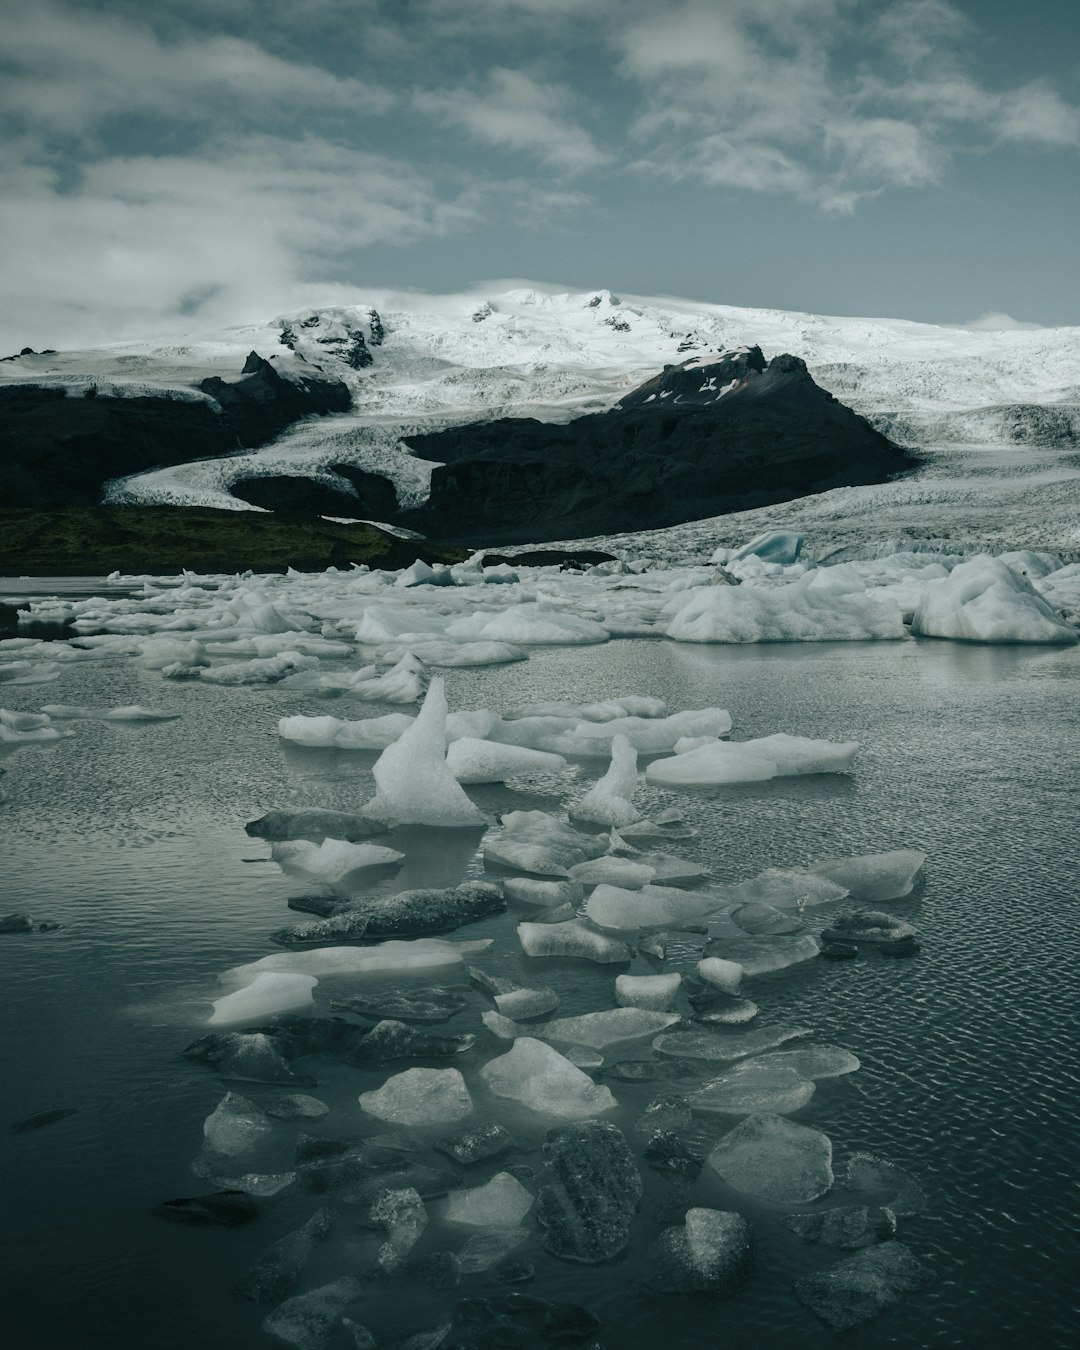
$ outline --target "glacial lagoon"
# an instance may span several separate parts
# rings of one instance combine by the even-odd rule
[[[791,1118],[831,1137],[838,1180],[853,1153],[871,1153],[912,1173],[926,1195],[925,1213],[899,1219],[898,1236],[930,1271],[930,1284],[842,1338],[851,1347],[1067,1346],[1076,1324],[1075,1271],[1080,1263],[1068,1186],[1077,1166],[1074,968],[1080,948],[1077,920],[1080,661],[1074,648],[982,646],[934,640],[721,646],[618,639],[601,646],[536,648],[525,663],[445,671],[450,709],[496,709],[554,697],[583,703],[628,693],[660,696],[674,709],[726,707],[739,740],[780,732],[861,743],[853,771],[694,791],[640,785],[634,801],[647,816],[676,806],[697,835],[663,847],[707,867],[714,881],[741,882],[765,869],[913,846],[929,859],[912,895],[880,906],[920,931],[917,955],[809,961],[743,982],[764,1026],[798,1026],[859,1056],[858,1072],[826,1080]],[[233,1297],[232,1285],[275,1242],[333,1199],[291,1187],[258,1202],[258,1218],[238,1228],[171,1225],[153,1213],[159,1202],[215,1189],[191,1173],[207,1117],[229,1089],[260,1103],[283,1088],[223,1081],[180,1052],[205,1032],[223,972],[276,951],[268,934],[310,916],[286,908],[288,898],[322,888],[285,873],[243,825],[273,807],[309,804],[357,811],[371,796],[374,753],[298,747],[278,739],[278,718],[316,711],[360,719],[387,707],[312,696],[282,685],[232,688],[167,680],[129,660],[73,662],[55,683],[4,688],[6,707],[31,713],[45,703],[159,706],[182,714],[168,723],[76,721],[74,737],[6,750],[1,760],[4,907],[64,925],[56,932],[3,936],[3,1082],[7,1120],[73,1107],[76,1114],[4,1140],[8,1345],[221,1350],[273,1345],[259,1325],[268,1310]],[[691,1091],[704,1079],[628,1082],[598,1072],[618,1102],[606,1115],[630,1140],[645,1188],[626,1253],[599,1266],[565,1262],[545,1253],[537,1225],[514,1255],[535,1265],[531,1282],[504,1286],[479,1273],[444,1291],[404,1273],[368,1282],[350,1314],[386,1346],[441,1325],[460,1298],[502,1299],[514,1292],[589,1308],[601,1326],[581,1343],[621,1349],[832,1347],[839,1336],[794,1298],[793,1282],[850,1254],[799,1240],[770,1206],[731,1189],[706,1167],[687,1195],[642,1161],[637,1121],[654,1096]],[[460,928],[448,941],[494,940],[474,961],[489,973],[558,992],[560,1018],[612,1007],[615,974],[694,973],[703,936],[673,933],[664,964],[639,954],[629,968],[523,955],[514,926],[536,912],[511,902],[509,911]],[[650,1247],[687,1204],[739,1212],[753,1229],[753,1268],[732,1298],[648,1293]],[[477,1119],[497,1119],[513,1132],[520,1151],[461,1173],[478,1186],[510,1163],[538,1170],[545,1130],[555,1122],[480,1092],[478,1069],[507,1048],[480,1021],[492,1002],[459,969],[392,981],[393,989],[453,986],[467,1003],[433,1034],[476,1034],[476,1046],[451,1060],[475,1093]],[[264,1165],[286,1171],[298,1132],[353,1139],[387,1132],[356,1103],[411,1062],[358,1070],[324,1056],[303,1061],[330,1113],[321,1122],[272,1122]],[[484,876],[479,831],[405,827],[391,837],[405,861],[372,883],[376,891],[448,886]],[[571,770],[468,790],[488,817],[517,809],[559,812],[603,771],[604,761],[571,760]],[[381,1240],[341,1204],[335,1232],[312,1253],[299,1289],[366,1272]],[[416,1257],[461,1246],[472,1230],[446,1220],[447,1199],[432,1199]],[[340,975],[319,981],[317,1010],[387,983]],[[704,1154],[739,1118],[697,1114],[683,1138]],[[649,1039],[612,1046],[605,1061],[650,1057]],[[429,1132],[417,1131],[418,1157],[433,1163]],[[829,907],[806,914],[811,932],[826,924]],[[340,1326],[329,1345],[344,1350],[352,1339]]]

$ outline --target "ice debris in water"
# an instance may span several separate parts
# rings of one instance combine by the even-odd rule
[[[375,1265],[376,1270],[383,1274],[394,1274],[403,1264],[405,1259],[422,1236],[428,1222],[427,1212],[420,1194],[415,1187],[404,1186],[399,1188],[388,1188],[380,1192],[370,1207],[367,1220],[370,1225],[382,1228],[387,1234],[387,1240],[380,1245]]]
[[[452,1136],[442,1138],[434,1143],[435,1148],[462,1165],[471,1165],[502,1156],[513,1149],[515,1142],[509,1131],[497,1123],[487,1123],[469,1127]]]
[[[689,1095],[687,1099],[694,1111],[727,1115],[747,1115],[763,1112],[785,1115],[800,1109],[809,1102],[815,1091],[814,1083],[789,1066],[772,1066],[763,1058],[745,1060]]]
[[[787,1050],[773,1052],[754,1062],[776,1068],[790,1067],[806,1078],[815,1079],[838,1077],[857,1071],[861,1067],[859,1059],[849,1051],[841,1047],[827,1044],[808,1044]]]
[[[527,955],[535,957],[572,957],[604,964],[618,964],[631,961],[633,955],[626,944],[595,931],[577,919],[564,922],[544,924],[524,922],[518,925],[517,931],[522,948]]]
[[[772,736],[744,742],[715,741],[670,758],[657,760],[648,766],[645,777],[648,782],[668,786],[704,787],[766,780],[781,776],[845,772],[850,768],[858,749],[858,743],[817,740],[778,733]]]
[[[184,1057],[211,1065],[223,1078],[262,1083],[287,1083],[306,1086],[313,1085],[304,1075],[296,1073],[284,1059],[275,1041],[264,1033],[243,1033],[217,1032],[200,1038],[185,1048],[183,1052]]]
[[[542,811],[508,813],[502,819],[502,828],[499,834],[486,836],[482,850],[485,861],[543,876],[565,878],[570,867],[606,853],[607,841],[602,837],[589,837]]]
[[[922,1185],[912,1174],[892,1163],[869,1154],[855,1153],[849,1160],[842,1184],[846,1189],[875,1195],[899,1217],[912,1217],[924,1212],[928,1203]]]
[[[450,771],[458,782],[464,784],[477,784],[503,782],[519,774],[557,772],[567,767],[565,758],[558,754],[469,737],[463,737],[449,743],[446,758]]]
[[[508,1052],[490,1061],[479,1070],[480,1077],[494,1095],[516,1101],[539,1113],[574,1120],[596,1115],[615,1106],[616,1102],[609,1089],[592,1081],[587,1074],[550,1046],[532,1037],[519,1036]]]
[[[508,900],[535,906],[554,907],[566,904],[577,905],[583,897],[584,889],[580,883],[573,881],[545,880],[529,877],[510,877],[502,881],[503,891]]]
[[[454,1068],[440,1069],[413,1068],[391,1077],[378,1089],[359,1094],[360,1105],[367,1113],[387,1122],[407,1126],[452,1123],[465,1118],[473,1109],[472,1100],[461,1073]]]
[[[896,1215],[889,1208],[872,1208],[864,1206],[843,1206],[820,1212],[791,1214],[782,1216],[781,1223],[806,1241],[841,1249],[857,1249],[893,1239],[897,1230]]]
[[[536,1028],[537,1034],[545,1038],[584,1046],[595,1049],[602,1049],[609,1045],[651,1035],[681,1020],[678,1013],[661,1012],[631,1007],[623,1007],[614,1009],[551,1020]]]
[[[303,1225],[279,1240],[251,1267],[242,1275],[234,1286],[234,1292],[237,1296],[258,1304],[270,1303],[285,1297],[296,1284],[302,1269],[315,1247],[327,1237],[334,1225],[335,1215],[332,1209],[320,1208]]]
[[[457,942],[435,938],[420,938],[412,940],[390,940],[371,947],[329,947],[303,951],[275,953],[248,964],[231,968],[222,976],[222,980],[237,985],[247,984],[263,971],[295,972],[320,976],[328,974],[391,974],[442,969],[462,964],[465,957],[491,947],[492,939]]]
[[[903,849],[883,853],[849,858],[825,860],[812,865],[808,870],[824,877],[848,891],[851,899],[859,903],[875,904],[901,898],[911,893],[916,879],[926,860],[925,853],[914,849]]]
[[[549,1130],[544,1145],[545,1168],[542,1174],[537,1202],[537,1218],[545,1230],[544,1248],[563,1259],[591,1263],[612,1259],[628,1245],[631,1227],[644,1188],[625,1135],[614,1125],[592,1121]]]
[[[665,1012],[670,1009],[677,995],[683,979],[679,973],[639,976],[624,974],[615,977],[615,1001],[621,1006]]]
[[[481,1273],[490,1269],[529,1239],[531,1234],[528,1229],[520,1227],[499,1227],[472,1235],[463,1246],[458,1254],[461,1274],[466,1275]]]
[[[633,859],[608,856],[576,865],[568,870],[570,878],[584,886],[595,886],[599,884],[609,884],[628,889],[639,889],[653,880],[656,874],[655,868]]]
[[[687,1211],[683,1225],[666,1228],[649,1250],[647,1283],[651,1289],[665,1293],[704,1293],[720,1298],[731,1296],[748,1272],[751,1264],[750,1228],[744,1217],[732,1212],[701,1208],[692,1208]]]
[[[732,922],[752,936],[779,936],[796,934],[803,931],[804,926],[797,916],[767,903],[756,902],[740,905],[728,914]]]
[[[442,679],[436,676],[431,682],[425,701],[414,723],[391,745],[385,749],[372,770],[377,790],[376,795],[363,809],[369,817],[399,824],[420,824],[438,827],[473,827],[485,824],[483,814],[470,800],[452,773],[446,758],[446,731],[447,705]]]
[[[307,1094],[286,1094],[276,1097],[265,1099],[262,1104],[263,1109],[266,1114],[275,1118],[285,1120],[312,1119],[320,1119],[329,1114],[330,1108],[325,1102]]]
[[[778,909],[795,909],[843,900],[847,895],[846,888],[832,880],[809,870],[769,868],[750,880],[729,888],[728,895],[740,905],[763,904]]]
[[[330,883],[337,882],[354,870],[392,864],[403,860],[404,854],[391,848],[367,843],[355,844],[342,840],[326,838],[318,845],[306,840],[291,840],[272,843],[271,859],[283,866]]]
[[[746,977],[752,977],[786,968],[817,956],[819,952],[818,942],[811,934],[788,937],[760,938],[750,936],[733,938],[724,937],[711,940],[707,949],[711,954],[714,950],[725,959],[740,964]]]
[[[321,688],[346,690],[352,697],[371,702],[406,704],[415,702],[423,696],[426,682],[426,675],[423,663],[413,653],[405,653],[392,668],[379,675],[375,666],[363,667],[357,671],[320,677],[319,684]]]
[[[917,1291],[929,1282],[929,1273],[905,1244],[895,1241],[865,1249],[831,1267],[804,1277],[795,1283],[795,1293],[804,1304],[836,1330],[845,1330],[870,1319],[897,1302],[906,1294]]]
[[[785,1204],[808,1203],[826,1194],[833,1185],[831,1140],[820,1131],[794,1123],[777,1114],[766,1113],[750,1116],[721,1139],[708,1156],[708,1165],[732,1187],[767,1201]]]
[[[227,1025],[248,1022],[281,1012],[296,1010],[313,1005],[312,991],[319,981],[310,975],[263,972],[248,985],[213,1002],[214,1012],[209,1021],[209,1025]]]
[[[54,741],[75,733],[53,726],[49,717],[43,714],[26,714],[0,708],[0,744],[17,744]]]
[[[319,1288],[290,1298],[274,1310],[262,1323],[263,1330],[279,1341],[298,1350],[323,1350],[341,1319],[346,1308],[364,1295],[366,1286],[357,1278],[345,1276]]]
[[[770,1026],[735,1032],[723,1032],[701,1027],[662,1033],[651,1043],[658,1052],[676,1058],[698,1059],[710,1061],[730,1061],[760,1053],[784,1043],[811,1034],[807,1029],[799,1027]]]
[[[415,717],[401,713],[392,713],[384,716],[356,721],[348,721],[327,715],[314,717],[298,715],[281,718],[277,726],[280,738],[308,747],[368,750],[383,750],[395,742],[415,721]]]
[[[637,752],[624,735],[616,735],[611,742],[611,764],[606,774],[583,796],[571,805],[570,814],[572,818],[588,823],[611,827],[629,825],[640,819],[642,814],[633,806],[631,800],[637,785]]]
[[[233,1157],[247,1152],[261,1141],[272,1129],[263,1112],[245,1097],[230,1091],[221,1100],[215,1109],[204,1121],[203,1130],[206,1147],[213,1152],[228,1157]]]
[[[717,957],[707,957],[698,962],[697,969],[699,977],[709,985],[728,995],[737,995],[744,973],[743,966],[736,962]]]
[[[533,1205],[533,1196],[516,1178],[506,1172],[499,1172],[481,1187],[453,1192],[447,1202],[445,1217],[452,1222],[476,1226],[512,1228],[518,1226]]]
[[[585,912],[592,921],[601,927],[618,931],[635,931],[640,928],[676,925],[697,919],[717,908],[721,902],[714,894],[689,892],[670,887],[648,885],[636,890],[601,883],[594,890],[586,903]]]

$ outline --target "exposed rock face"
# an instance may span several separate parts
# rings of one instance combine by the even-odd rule
[[[321,375],[286,378],[271,363],[251,353],[240,378],[228,381],[216,377],[203,380],[199,388],[220,406],[163,396],[116,397],[99,395],[92,384],[81,395],[60,389],[23,385],[0,389],[0,443],[5,447],[0,469],[0,506],[50,507],[97,504],[105,481],[158,466],[228,454],[262,445],[291,423],[307,415],[347,411],[352,399],[343,381]]]
[[[767,363],[756,346],[708,361],[698,358],[666,370],[627,395],[616,408],[559,426],[528,419],[508,419],[407,438],[407,443],[419,456],[440,462],[433,474],[431,500],[401,520],[425,533],[446,538],[480,528],[491,543],[653,527],[767,504],[841,485],[881,481],[913,463],[906,454],[814,382],[801,358],[781,354]]]

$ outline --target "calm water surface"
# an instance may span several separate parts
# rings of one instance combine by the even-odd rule
[[[743,1211],[755,1226],[756,1267],[741,1293],[728,1302],[641,1295],[638,1282],[668,1183],[644,1167],[646,1194],[630,1251],[606,1267],[573,1266],[545,1256],[538,1238],[524,1250],[538,1272],[528,1292],[585,1303],[601,1317],[604,1346],[770,1350],[774,1347],[1058,1347],[1076,1343],[1077,1016],[1080,737],[1078,653],[926,642],[729,648],[618,641],[600,648],[539,650],[525,664],[447,674],[451,706],[501,709],[525,700],[653,693],[676,707],[729,707],[738,739],[783,731],[862,742],[856,773],[690,793],[640,789],[643,810],[679,804],[701,835],[673,849],[707,863],[721,881],[828,856],[919,846],[930,858],[916,895],[884,906],[922,930],[922,953],[910,960],[817,961],[751,982],[763,1022],[797,1022],[857,1052],[864,1068],[849,1079],[823,1083],[797,1119],[831,1135],[839,1173],[851,1152],[869,1150],[916,1172],[932,1197],[928,1215],[901,1221],[901,1236],[934,1271],[933,1287],[839,1339],[790,1294],[793,1280],[844,1255],[800,1243],[765,1212],[703,1173],[691,1202]],[[262,1204],[257,1222],[235,1230],[174,1227],[151,1215],[157,1201],[208,1189],[188,1170],[223,1084],[178,1052],[204,1029],[221,971],[269,952],[268,933],[301,917],[285,907],[304,885],[284,875],[242,825],[268,808],[289,803],[358,808],[371,793],[370,754],[290,749],[276,738],[277,717],[299,711],[363,717],[386,709],[290,692],[173,684],[121,660],[72,664],[54,684],[4,689],[5,705],[30,712],[46,702],[169,706],[185,716],[165,725],[72,722],[76,735],[53,746],[27,746],[2,757],[3,906],[62,921],[60,933],[0,939],[4,1116],[10,1121],[47,1108],[78,1107],[78,1114],[38,1132],[3,1137],[4,1344],[12,1350],[57,1346],[107,1350],[240,1350],[268,1346],[257,1309],[230,1298],[233,1279],[318,1203],[293,1188]],[[497,937],[484,966],[559,989],[563,1014],[612,1006],[613,968],[522,957],[511,914],[459,931],[458,938]],[[384,1345],[437,1324],[458,1297],[499,1294],[480,1274],[448,1294],[414,1281],[376,1284],[356,1314]],[[475,832],[403,831],[406,863],[390,887],[450,883],[480,873]],[[388,1076],[321,1060],[310,1065],[332,1114],[308,1130],[333,1136],[378,1132],[361,1117],[355,1096]],[[338,1231],[309,1264],[302,1288],[367,1267],[374,1241],[343,1209]],[[485,811],[522,805],[558,811],[590,771],[531,781],[529,791],[473,790]],[[480,1031],[477,1048],[454,1061],[469,1080],[498,1046],[478,1022],[487,1001],[478,993],[446,1031]],[[610,1118],[628,1129],[662,1084],[611,1084],[621,1105]],[[432,1221],[416,1254],[461,1244],[431,1201]],[[534,1151],[545,1123],[501,1104],[497,1111]],[[297,1125],[278,1124],[274,1170],[287,1167]],[[667,968],[691,970],[700,952],[685,939]],[[694,1142],[707,1149],[727,1126],[695,1125]],[[319,985],[320,1003],[357,985],[341,978]],[[235,1084],[256,1102],[276,1089]],[[648,1043],[629,1043],[618,1057],[640,1058]]]

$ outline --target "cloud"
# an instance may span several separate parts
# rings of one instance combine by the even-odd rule
[[[973,331],[1032,331],[1042,329],[1044,325],[1018,320],[1003,312],[988,312],[974,319],[954,326]]]
[[[391,160],[313,138],[297,141],[254,136],[208,148],[198,156],[111,157],[89,166],[74,189],[63,189],[46,167],[9,164],[0,170],[0,231],[9,260],[17,263],[17,282],[10,290],[2,313],[8,344],[67,347],[86,342],[174,332],[191,327],[183,318],[197,315],[200,327],[261,318],[331,292],[326,282],[340,257],[374,243],[405,245],[470,223],[471,209]]]
[[[502,149],[526,153],[561,171],[575,174],[604,164],[606,158],[589,135],[566,115],[575,100],[571,91],[557,85],[540,83],[521,71],[498,66],[490,71],[485,89],[481,91],[465,88],[450,90],[417,90],[413,97],[413,106],[427,115],[457,125],[481,142]]]
[[[221,34],[165,40],[143,24],[104,14],[67,9],[44,0],[31,4],[16,0],[4,16],[8,68],[0,85],[0,113],[40,135],[56,134],[84,138],[103,121],[127,114],[150,114],[173,123],[201,125],[222,117],[256,119],[307,109],[383,111],[392,97],[384,90],[361,80],[340,77],[313,65],[282,59],[247,39]]]
[[[696,179],[715,186],[794,195],[827,211],[846,212],[887,190],[924,188],[943,182],[951,156],[960,150],[1018,144],[1059,151],[1080,145],[1080,112],[1045,81],[995,89],[980,80],[971,55],[976,30],[968,17],[942,0],[904,0],[884,6],[872,0],[726,0],[723,6],[700,0],[682,0],[657,12],[637,13],[614,38],[623,76],[639,87],[645,104],[633,128],[643,150],[634,166],[673,178]]]

